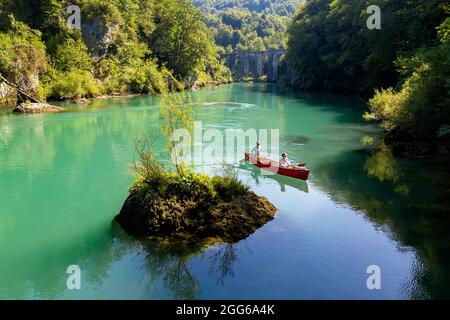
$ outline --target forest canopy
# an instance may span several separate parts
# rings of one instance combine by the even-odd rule
[[[304,0],[193,0],[194,4],[202,10],[206,14],[205,23],[213,29],[216,43],[225,49],[226,52],[239,51],[263,51],[271,49],[278,49],[286,46],[286,30],[298,6]]]
[[[449,3],[438,0],[399,0],[395,1],[351,0],[308,0],[300,8],[288,30],[288,42],[287,61],[296,71],[295,85],[300,88],[338,91],[356,93],[369,96],[375,93],[369,104],[370,110],[365,115],[366,120],[379,120],[383,128],[394,136],[421,138],[440,137],[449,133],[450,52],[449,47]],[[366,11],[371,4],[379,4],[381,11],[381,30],[367,28],[366,22],[369,16]]]
[[[16,83],[20,82],[20,78],[31,79],[38,78],[39,83],[33,83],[36,88],[34,94],[43,98],[64,99],[73,99],[96,96],[102,94],[141,93],[157,93],[167,89],[175,89],[231,81],[230,71],[220,61],[211,31],[202,21],[203,13],[187,0],[77,0],[67,1],[45,0],[0,0],[0,73]],[[66,22],[69,15],[66,10],[70,5],[78,5],[81,10],[81,30],[69,28]],[[34,59],[26,56],[32,54]],[[19,71],[17,65],[23,66]]]

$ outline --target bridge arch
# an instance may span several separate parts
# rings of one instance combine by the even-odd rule
[[[225,62],[232,72],[234,78],[240,80],[251,76],[254,80],[258,80],[265,75],[267,76],[267,81],[273,82],[278,80],[279,76],[279,66],[281,57],[286,53],[286,49],[281,49],[277,50],[257,51],[248,51],[223,54],[220,56],[225,59]]]

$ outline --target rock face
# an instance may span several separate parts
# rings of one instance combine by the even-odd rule
[[[17,94],[15,89],[9,86],[5,83],[0,81],[0,108],[5,107],[11,107],[16,105],[17,101]]]
[[[194,239],[199,241],[209,238],[215,238],[221,241],[231,243],[244,239],[273,218],[277,209],[264,197],[259,196],[248,190],[230,198],[219,195],[211,197],[191,197],[171,191],[170,186],[164,193],[149,191],[151,189],[156,190],[161,187],[145,187],[145,193],[137,189],[132,189],[116,219],[128,233],[140,236],[166,236],[176,239]]]
[[[16,113],[29,114],[44,113],[51,113],[60,112],[64,111],[64,108],[54,106],[44,103],[33,103],[27,104],[23,103],[17,107],[11,112]]]
[[[82,28],[81,28],[84,40],[95,60],[97,62],[103,58],[107,53],[110,46],[114,43],[119,26],[117,24],[107,25],[103,19],[96,19],[98,20],[88,21],[82,24]]]

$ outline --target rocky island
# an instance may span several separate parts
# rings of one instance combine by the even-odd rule
[[[203,240],[214,237],[218,241],[232,243],[245,238],[274,217],[276,209],[266,198],[255,194],[234,177],[209,176],[188,171],[181,174],[177,172],[164,172],[150,180],[141,178],[137,180],[116,219],[123,228],[130,234],[142,236],[168,237],[178,240]]]

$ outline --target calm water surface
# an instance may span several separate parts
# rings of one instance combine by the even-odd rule
[[[199,252],[161,248],[157,243],[130,238],[112,220],[119,211],[134,178],[128,166],[135,156],[134,141],[149,132],[157,132],[159,124],[159,100],[153,96],[128,99],[98,100],[88,106],[65,105],[73,112],[30,116],[0,115],[0,298],[7,299],[114,299],[118,298],[147,299],[183,298],[216,299],[226,298],[249,299],[393,299],[450,298],[449,170],[446,164],[428,160],[416,161],[393,158],[386,146],[373,150],[370,144],[380,136],[379,130],[361,120],[365,103],[355,98],[309,93],[295,93],[272,85],[234,84],[192,93],[196,117],[206,128],[276,128],[280,129],[281,150],[289,153],[290,157],[308,164],[311,174],[308,183],[283,177],[266,177],[248,166],[238,167],[239,177],[257,193],[265,196],[279,209],[275,219],[244,240],[232,245],[216,245]],[[73,264],[79,265],[82,272],[82,290],[68,290],[66,268]],[[382,271],[381,290],[368,290],[366,268],[377,264]],[[161,141],[157,146],[162,158],[164,148]]]

